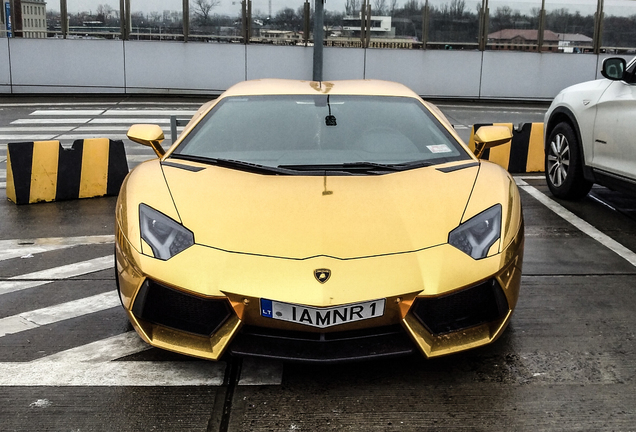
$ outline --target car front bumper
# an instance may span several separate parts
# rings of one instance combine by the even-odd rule
[[[120,297],[134,328],[145,341],[154,346],[192,356],[218,361],[224,353],[311,362],[337,362],[408,354],[418,350],[428,357],[440,356],[488,344],[498,338],[507,326],[518,299],[524,239],[522,226],[511,243],[499,254],[480,260],[473,260],[447,244],[408,253],[348,260],[323,257],[295,260],[232,253],[196,245],[167,261],[161,261],[138,253],[121,234],[117,234],[116,259]],[[386,298],[386,309],[382,317],[320,329],[261,317],[259,301],[263,297],[318,307],[324,307],[379,298]],[[336,276],[349,272],[355,275],[341,281],[333,280],[326,283],[328,290],[314,280],[308,286],[296,276],[310,274],[317,268],[331,268]],[[150,301],[147,293],[151,284],[160,294]],[[440,308],[457,311],[455,315],[434,312]]]

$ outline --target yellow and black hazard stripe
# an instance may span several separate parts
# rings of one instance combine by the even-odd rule
[[[13,143],[8,143],[7,162],[7,184],[6,189],[7,197],[16,204],[23,204],[64,200],[111,195],[117,195],[128,170],[124,146],[122,141],[114,141],[104,138],[76,140],[70,149],[64,149],[58,141],[44,141]]]
[[[481,158],[498,164],[512,173],[544,172],[544,164],[543,129],[543,123],[528,123],[521,125],[519,129],[514,129],[512,123],[490,123],[488,124],[474,124],[471,134],[469,145],[471,149],[474,149],[474,134],[481,126],[499,125],[509,127],[512,132],[513,137],[510,143],[497,146],[485,151]]]

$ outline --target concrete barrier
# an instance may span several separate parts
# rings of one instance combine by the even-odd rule
[[[7,198],[17,204],[25,204],[112,195],[117,195],[128,170],[123,141],[114,141],[104,138],[96,138],[75,141],[70,149],[64,149],[58,141],[44,141],[13,143],[8,143],[7,162],[7,179],[6,190]]]
[[[469,144],[472,151],[475,148],[474,137],[475,132],[482,126],[501,125],[509,127],[512,132],[513,137],[510,143],[498,146],[485,151],[482,158],[500,165],[511,173],[544,172],[543,123],[530,123],[522,124],[519,128],[514,129],[512,123],[490,123],[488,124],[475,124],[472,129]]]

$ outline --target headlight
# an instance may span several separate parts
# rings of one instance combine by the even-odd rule
[[[193,233],[172,219],[144,204],[139,205],[141,238],[146,241],[151,248],[155,258],[167,260],[182,251],[186,249],[194,244],[194,238]]]
[[[491,246],[500,238],[501,228],[501,205],[498,204],[477,215],[450,232],[448,243],[469,255],[474,259],[485,258]]]

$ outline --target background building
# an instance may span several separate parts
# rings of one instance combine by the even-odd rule
[[[0,16],[0,37],[8,37],[8,31],[7,24],[11,19],[11,37],[36,38],[47,38],[47,32],[46,2],[42,0],[4,0],[0,2],[1,7]],[[7,16],[10,12],[11,17]]]
[[[47,34],[46,9],[46,4],[44,0],[15,0],[14,3],[16,8],[20,6],[22,18],[22,37],[27,38],[46,38]]]

